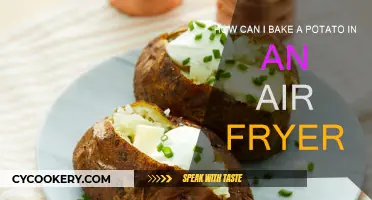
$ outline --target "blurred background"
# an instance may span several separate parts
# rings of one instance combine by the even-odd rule
[[[74,1],[71,0],[0,0],[0,11],[1,15],[0,20],[0,28],[1,32],[8,30],[15,27],[21,23],[26,23],[30,21],[30,19],[39,17],[43,13],[49,12],[54,9],[58,9],[63,4],[68,4]]]

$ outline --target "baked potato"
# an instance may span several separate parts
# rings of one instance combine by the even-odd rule
[[[119,108],[112,115],[97,123],[87,131],[78,143],[73,153],[73,165],[75,170],[147,170],[166,171],[183,174],[190,170],[217,170],[240,170],[240,164],[226,148],[221,140],[213,133],[206,129],[202,129],[192,122],[170,115],[169,110],[163,111],[155,105],[141,101]],[[192,187],[161,187],[148,185],[146,174],[135,178],[135,187],[144,185],[147,187],[117,188],[83,188],[84,192],[90,199],[101,200],[161,200],[191,199],[198,200],[222,199],[241,200],[253,200],[252,194],[247,181],[240,183],[234,183],[234,187],[229,188],[230,184],[219,187],[211,187],[197,183]],[[195,147],[202,148],[202,152],[196,153]]]
[[[137,100],[144,100],[155,104],[164,109],[169,107],[174,114],[184,117],[214,131],[223,141],[227,142],[227,124],[264,124],[269,126],[271,133],[267,140],[272,150],[267,150],[263,142],[259,140],[254,140],[254,149],[250,151],[248,140],[248,129],[234,130],[234,135],[244,135],[244,140],[232,140],[232,152],[238,160],[245,161],[261,160],[281,151],[282,140],[275,130],[272,125],[277,124],[282,131],[287,130],[291,114],[291,101],[292,97],[291,86],[300,82],[297,69],[292,63],[292,70],[279,71],[277,65],[269,64],[267,70],[259,70],[265,57],[266,52],[270,44],[275,45],[284,66],[286,62],[286,49],[277,39],[272,36],[261,34],[228,33],[228,28],[211,21],[191,21],[189,24],[169,33],[165,33],[152,40],[143,50],[136,64],[134,79],[134,93]],[[262,104],[261,109],[255,110],[265,85],[270,85],[273,94],[280,108],[282,108],[282,85],[286,85],[287,91],[287,110],[275,110],[272,104]],[[263,130],[256,130],[255,135],[264,134]]]

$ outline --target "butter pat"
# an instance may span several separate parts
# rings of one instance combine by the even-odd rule
[[[136,130],[134,141],[133,145],[142,152],[148,155],[157,150],[156,149],[157,145],[161,142],[161,138],[164,134],[165,131],[164,128],[152,126],[144,125],[137,125]]]

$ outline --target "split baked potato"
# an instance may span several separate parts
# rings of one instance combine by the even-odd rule
[[[111,116],[106,118],[102,121],[98,122],[87,131],[78,143],[73,153],[73,165],[75,170],[147,170],[166,171],[183,174],[192,169],[223,170],[240,170],[240,164],[226,148],[221,140],[209,130],[203,129],[189,121],[170,115],[168,110],[164,111],[155,105],[141,101],[119,108]],[[231,187],[227,183],[222,187],[210,187],[200,184],[193,187],[153,187],[140,178],[135,180],[135,186],[147,185],[144,187],[122,188],[83,188],[86,195],[93,200],[169,200],[185,199],[202,200],[218,200],[222,199],[241,200],[253,200],[252,194],[247,181]],[[199,151],[195,150],[198,146]]]
[[[214,131],[223,141],[227,142],[227,124],[264,124],[270,127],[271,134],[267,139],[272,150],[267,150],[263,142],[255,139],[253,150],[249,151],[248,134],[248,129],[233,130],[233,135],[244,135],[244,140],[232,140],[232,152],[238,160],[248,161],[261,160],[281,151],[282,141],[272,125],[277,124],[282,131],[287,130],[291,114],[291,101],[292,97],[291,86],[299,83],[298,71],[292,63],[292,70],[280,71],[277,65],[269,64],[267,70],[260,70],[261,65],[270,44],[274,44],[284,65],[286,64],[286,52],[285,48],[278,39],[268,35],[233,33],[228,34],[229,30],[214,22],[206,21],[191,21],[189,24],[169,33],[165,33],[155,38],[145,47],[136,64],[134,79],[134,93],[137,100],[144,100],[155,104],[164,109],[169,107],[174,114],[184,117]],[[282,85],[286,85],[287,95],[287,110],[275,110],[271,104],[262,104],[261,110],[255,110],[265,85],[270,85],[279,107],[282,108]],[[264,134],[263,130],[256,130],[255,135]]]

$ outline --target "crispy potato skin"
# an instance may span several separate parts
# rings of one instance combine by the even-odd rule
[[[187,172],[178,167],[174,167],[159,163],[137,149],[118,136],[115,132],[110,122],[105,120],[97,123],[86,132],[77,145],[73,154],[73,165],[75,170],[158,170],[171,171],[182,174]],[[189,200],[220,200],[209,188],[205,187],[135,187],[133,188],[83,188],[86,195],[92,200]],[[234,158],[232,154],[226,151],[223,142],[214,134],[208,130],[204,130],[207,136],[209,137],[216,152],[224,159],[226,168],[233,170],[237,170],[241,169],[238,161]],[[230,187],[229,191],[231,200],[252,200],[253,198],[251,191],[247,182],[241,184],[241,187]],[[187,126],[199,127],[189,121],[176,118],[171,118],[171,122],[181,122]],[[95,134],[104,135],[102,140]],[[136,180],[146,180],[146,178],[140,178]],[[100,129],[96,127],[105,127]]]
[[[166,46],[168,40],[176,37],[187,29],[183,27],[173,32],[163,34],[151,41],[145,48],[140,56],[136,65],[134,80],[134,93],[137,100],[144,100],[156,104],[163,109],[169,108],[174,115],[182,116],[214,131],[227,144],[227,124],[265,124],[269,126],[271,134],[267,139],[272,150],[267,150],[263,142],[259,140],[254,140],[254,150],[249,151],[248,129],[233,130],[233,135],[242,135],[245,137],[241,140],[233,140],[231,150],[236,158],[241,161],[252,161],[265,159],[281,151],[282,140],[275,130],[272,125],[277,124],[284,133],[287,129],[291,114],[290,110],[269,112],[261,110],[257,112],[254,105],[249,105],[235,100],[232,96],[209,85],[203,84],[197,85],[183,75],[178,65],[167,55]],[[285,47],[277,39],[267,35],[254,35],[248,34],[247,36],[259,43],[260,42],[268,41],[276,46],[284,64],[285,63],[286,53]],[[283,72],[286,80],[288,95],[287,102],[291,102],[291,85],[294,83],[299,83],[299,78],[297,68],[292,66],[292,70]],[[263,130],[256,129],[254,135],[264,134]]]

